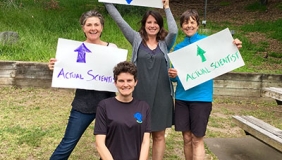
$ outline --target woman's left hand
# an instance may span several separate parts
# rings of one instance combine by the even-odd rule
[[[162,3],[163,1],[163,5],[164,9],[169,8],[169,0],[163,0]]]
[[[169,68],[168,70],[168,74],[170,78],[175,78],[177,75],[177,70],[174,68]]]
[[[237,39],[234,39],[233,43],[237,46],[238,49],[242,48],[242,43],[239,39],[235,38]]]

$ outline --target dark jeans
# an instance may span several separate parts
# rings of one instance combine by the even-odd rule
[[[50,160],[67,160],[73,150],[84,132],[91,123],[95,118],[96,114],[86,114],[79,112],[75,110],[71,110],[66,130],[65,129],[65,134],[59,145],[57,147],[50,158]]]

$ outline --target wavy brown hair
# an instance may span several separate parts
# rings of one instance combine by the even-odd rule
[[[169,33],[164,29],[163,18],[160,14],[159,12],[152,10],[150,10],[146,12],[143,16],[142,20],[140,21],[141,25],[141,29],[140,27],[139,32],[144,42],[148,40],[148,36],[146,31],[145,28],[146,23],[147,19],[150,15],[154,17],[156,19],[158,26],[159,24],[160,30],[157,35],[157,41],[162,40],[164,40],[166,36]]]

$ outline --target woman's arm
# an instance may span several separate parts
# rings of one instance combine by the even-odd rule
[[[134,37],[136,33],[136,31],[132,29],[129,25],[122,17],[114,5],[109,3],[105,3],[105,6],[108,12],[112,18],[116,23],[122,32],[123,34],[126,38],[131,44],[132,46],[134,38]]]
[[[169,7],[169,0],[163,0],[164,5],[164,9],[166,14],[168,29],[168,34],[165,39],[165,41],[168,47],[168,51],[170,51],[174,44],[177,37],[178,32],[178,28],[175,20],[173,16]]]
[[[106,146],[105,143],[106,135],[97,135],[95,136],[96,138],[96,147],[99,154],[101,158],[101,159],[106,160],[113,160],[113,158],[110,152]]]
[[[150,134],[151,133],[148,132],[144,133],[143,140],[142,142],[140,155],[139,160],[147,160],[148,158],[149,152],[150,138]]]

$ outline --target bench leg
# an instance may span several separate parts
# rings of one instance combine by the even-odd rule
[[[250,133],[244,130],[245,134],[248,135],[252,135]]]
[[[282,105],[282,101],[278,100],[276,100],[276,101],[278,105]]]

